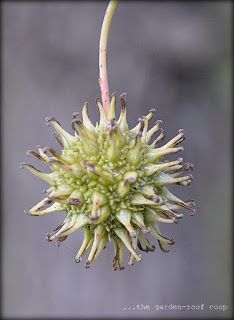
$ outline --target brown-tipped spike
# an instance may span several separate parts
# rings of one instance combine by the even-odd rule
[[[50,153],[53,157],[58,159],[58,160],[64,164],[67,164],[67,162],[63,159],[61,155],[55,151],[55,149],[48,147],[44,147],[42,150],[45,154],[48,153],[46,154]]]
[[[192,200],[186,200],[185,203],[189,206],[191,207],[189,208],[194,208],[196,204],[194,200],[190,199]]]
[[[137,238],[132,238],[132,246],[135,251],[137,248]],[[128,265],[133,265],[134,263],[135,257],[131,254],[128,261]],[[142,257],[139,253],[138,257],[139,256],[141,262]]]
[[[124,257],[124,245],[122,241],[116,237],[113,237],[113,242],[115,255],[113,261],[113,270],[116,271],[117,269],[122,270],[124,269],[123,263]]]
[[[73,112],[72,117],[74,119],[80,118],[79,117],[79,113],[77,112]]]
[[[149,110],[149,113],[156,113],[156,109],[154,108],[153,108]]]
[[[42,156],[35,151],[33,150],[28,150],[26,153],[27,156],[33,156],[37,158],[39,160],[45,163],[47,163],[45,159],[42,157],[40,157]]]
[[[117,235],[120,240],[124,243],[127,248],[131,253],[134,257],[137,262],[141,261],[141,256],[138,255],[132,246],[131,241],[127,232],[127,231],[122,228],[118,228],[114,229],[115,234]]]
[[[180,163],[181,163],[180,159],[176,161],[174,161],[161,163],[155,164],[157,165],[150,164],[145,166],[145,172],[147,176],[149,176],[159,171],[171,171],[176,166],[181,166]]]
[[[43,180],[50,184],[52,184],[52,180],[51,179],[50,174],[44,173],[37,169],[35,167],[30,164],[25,163],[21,163],[20,166],[20,168],[24,168],[28,169],[31,173]]]
[[[189,176],[191,181],[193,181],[194,177],[193,179],[193,175],[190,174]]]
[[[126,107],[126,93],[123,93],[120,95],[121,107],[123,109],[127,108]]]
[[[60,124],[56,119],[55,117],[46,117],[45,119],[47,126],[48,124],[49,126],[52,121],[55,122],[60,125]]]
[[[147,156],[149,160],[149,162],[153,163],[158,160],[160,160],[160,158],[166,155],[176,153],[184,150],[182,146],[181,147],[169,148],[166,149],[162,148],[158,148],[149,151]]]
[[[97,145],[97,137],[95,133],[93,132],[92,132],[84,126],[80,119],[77,118],[72,120],[72,128],[76,131],[83,143],[83,146],[86,152],[91,155],[96,154],[98,146]]]
[[[54,164],[55,164],[59,165],[64,166],[64,163],[62,162],[58,159],[54,157],[51,157],[48,162],[49,165]]]
[[[62,149],[64,146],[64,145],[61,138],[60,137],[57,132],[53,132],[53,135],[59,144]]]
[[[163,129],[161,128],[159,128],[160,135],[159,133],[159,135],[155,141],[156,144],[160,143],[162,140],[163,142],[163,140],[165,137],[165,133]]]
[[[56,137],[60,144],[61,144],[66,147],[68,146],[75,141],[75,137],[71,135],[63,129],[59,122],[56,119],[51,117],[47,117],[46,119],[47,123],[52,125],[56,131]]]
[[[100,115],[100,126],[106,126],[107,122],[106,114],[104,109],[99,99],[100,98],[96,98],[96,103],[98,107]]]
[[[161,120],[157,120],[159,121],[156,121],[155,125],[147,132],[146,139],[147,144],[153,136],[157,131],[159,131],[162,121]],[[153,143],[156,144],[156,142]]]
[[[148,121],[150,121],[153,117],[153,116],[156,111],[156,109],[152,108],[147,112],[149,113],[145,116]]]
[[[172,245],[176,242],[172,239],[169,239],[164,236],[161,234],[159,229],[157,225],[155,224],[156,225],[151,225],[151,234],[155,239],[168,244]]]
[[[159,136],[155,139],[153,143],[150,144],[151,148],[155,148],[156,145],[163,141],[165,137],[165,133],[163,129],[161,128],[159,128],[158,131],[160,132]]]
[[[108,120],[110,120],[116,117],[115,111],[116,105],[116,93],[113,93],[111,98],[110,107],[108,111]]]
[[[153,252],[155,250],[155,246],[150,244],[149,240],[146,237],[142,232],[139,232],[138,236],[138,240],[137,243],[138,247],[141,251],[150,252],[148,251]]]
[[[86,128],[93,132],[95,132],[95,128],[92,123],[89,117],[88,112],[88,104],[86,101],[83,107],[82,112],[83,123]]]
[[[132,225],[131,224],[131,211],[129,210],[120,210],[116,215],[116,217],[120,223],[122,223],[128,231],[131,238],[135,238],[136,236],[136,232]]]
[[[142,118],[138,118],[138,123],[135,127],[130,130],[131,133],[134,134],[138,134],[139,131],[142,124],[141,124],[143,120]]]
[[[172,139],[163,146],[162,148],[172,148],[176,146],[182,142],[183,142],[185,138],[184,135],[184,131],[185,130],[181,129],[179,130],[179,134]]]
[[[118,120],[117,123],[118,126],[121,131],[125,131],[128,130],[128,124],[126,118],[126,107],[125,94],[122,94],[121,97],[121,112]]]
[[[47,154],[47,148],[45,147],[41,148],[43,147],[39,147],[38,149],[40,156],[44,159],[47,164],[49,160],[49,156]]]
[[[52,241],[56,239],[58,239],[59,236],[63,231],[68,229],[71,225],[71,220],[66,218],[63,223],[62,223],[57,227],[49,234],[48,232],[46,235],[46,239],[48,242]]]
[[[181,166],[180,167],[178,166],[173,169],[176,171],[171,174],[173,176],[171,177],[176,177],[182,175],[180,174],[184,174],[182,173],[189,170],[192,170],[193,172],[193,168],[194,168],[192,164],[190,163],[186,163]]]
[[[140,125],[138,133],[140,135],[142,135],[145,125],[144,119],[142,118],[138,119],[140,120],[139,123],[140,121]]]
[[[40,206],[40,203],[36,206],[28,211],[27,214],[31,215],[32,216],[43,216],[53,212],[57,212],[62,210],[62,208],[59,203],[55,203],[53,204],[49,207],[46,207],[50,204],[50,200],[48,200],[48,202],[43,205],[43,202]]]
[[[71,217],[68,225],[62,230],[61,228],[59,232],[54,235],[54,238],[58,238],[60,242],[60,238],[66,236],[67,236],[73,233],[79,229],[85,226],[89,223],[89,219],[88,218],[85,214],[82,213],[77,216],[77,215]]]
[[[140,228],[143,233],[146,234],[150,232],[151,231],[149,227],[148,229],[145,225],[144,221],[144,217],[142,213],[140,212],[134,212],[132,215],[131,221]]]
[[[72,121],[72,127],[74,130],[75,131],[78,133],[80,132],[76,129],[78,129],[78,126],[82,126],[82,121],[78,118],[74,118]]]
[[[157,240],[160,248],[161,250],[162,251],[166,253],[170,252],[170,250],[166,247],[165,243],[161,242],[163,241]]]
[[[81,257],[85,254],[92,243],[93,241],[93,233],[89,228],[85,227],[84,230],[84,239],[82,244],[78,252],[75,257],[75,260],[77,263],[81,261]]]
[[[94,239],[92,245],[91,250],[89,254],[88,259],[86,263],[88,262],[88,266],[90,266],[93,261],[94,263],[94,261],[102,251],[106,245],[108,241],[106,234],[105,228],[101,225],[98,225],[94,230]]]
[[[148,138],[147,140],[147,133],[149,121],[147,117],[148,116],[145,116],[143,117],[144,125],[142,133],[142,141],[147,142]]]

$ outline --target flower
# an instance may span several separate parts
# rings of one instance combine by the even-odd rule
[[[44,199],[26,213],[33,216],[42,216],[52,212],[66,211],[67,215],[64,221],[47,236],[48,241],[54,241],[58,244],[63,241],[71,234],[80,229],[84,231],[84,240],[75,258],[76,263],[80,261],[82,256],[90,249],[86,263],[87,269],[100,254],[109,242],[113,242],[115,254],[113,262],[113,270],[124,269],[123,253],[125,246],[130,253],[128,264],[132,265],[134,261],[141,261],[141,256],[137,251],[137,247],[143,251],[154,251],[155,247],[149,240],[149,236],[153,237],[158,243],[162,251],[168,252],[168,245],[173,245],[175,241],[162,235],[159,229],[158,223],[176,223],[184,215],[176,211],[184,207],[194,214],[194,201],[182,201],[169,191],[167,186],[171,184],[186,186],[192,182],[192,175],[183,175],[185,171],[194,168],[190,163],[183,163],[182,157],[174,161],[163,161],[164,156],[182,151],[183,147],[178,145],[184,140],[184,130],[180,130],[174,138],[159,148],[158,144],[164,139],[164,132],[161,127],[162,121],[158,120],[151,129],[147,128],[155,110],[149,110],[148,114],[139,119],[137,124],[133,129],[129,129],[126,117],[126,106],[125,93],[120,96],[121,106],[121,112],[117,121],[115,112],[116,102],[116,96],[112,95],[109,111],[105,113],[101,102],[97,100],[101,120],[94,126],[90,121],[87,102],[83,108],[82,113],[83,123],[79,118],[77,113],[73,113],[72,127],[75,132],[74,136],[66,132],[54,118],[46,118],[47,123],[55,128],[55,135],[61,147],[61,153],[56,152],[52,147],[39,147],[37,152],[30,149],[27,153],[34,156],[45,164],[49,166],[51,173],[45,173],[38,170],[32,165],[24,163],[20,166],[27,168],[33,174],[47,182],[50,186]],[[158,138],[150,142],[156,133]]]

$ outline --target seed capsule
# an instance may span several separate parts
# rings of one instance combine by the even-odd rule
[[[184,150],[179,144],[184,140],[184,131],[180,130],[177,136],[161,147],[157,147],[164,137],[164,132],[161,126],[163,122],[159,119],[151,129],[150,122],[155,112],[154,108],[139,119],[137,125],[132,129],[128,129],[125,94],[121,95],[120,101],[121,109],[118,120],[116,120],[116,94],[111,99],[109,111],[105,111],[101,102],[96,100],[100,115],[100,122],[93,126],[88,114],[88,103],[84,104],[82,111],[82,122],[77,112],[73,114],[72,127],[75,131],[74,136],[66,132],[55,118],[47,118],[47,123],[53,126],[56,132],[56,137],[61,147],[61,153],[50,147],[38,147],[38,151],[30,150],[26,153],[48,166],[50,172],[46,173],[40,171],[30,164],[24,163],[20,165],[50,185],[41,201],[32,208],[25,212],[32,216],[41,216],[62,211],[66,212],[66,219],[46,237],[48,241],[53,241],[58,245],[80,229],[84,229],[84,239],[74,261],[79,262],[83,256],[87,254],[86,268],[90,267],[108,244],[112,241],[114,248],[113,270],[124,270],[124,247],[130,252],[128,264],[132,265],[141,258],[137,251],[139,249],[146,252],[154,251],[155,247],[148,239],[148,235],[155,239],[162,251],[168,252],[168,245],[172,245],[175,241],[162,235],[159,229],[159,223],[177,223],[184,215],[177,211],[182,208],[189,210],[192,216],[195,212],[193,200],[184,201],[178,198],[168,190],[168,186],[173,185],[187,186],[192,182],[193,176],[184,173],[193,168],[190,163],[183,163],[182,159],[165,162],[164,157]],[[157,134],[156,139],[151,144],[150,140]]]

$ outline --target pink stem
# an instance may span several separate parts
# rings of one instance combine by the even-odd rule
[[[102,103],[104,109],[106,113],[108,112],[110,103],[109,90],[108,80],[107,69],[104,56],[106,55],[106,49],[104,49],[100,48],[99,63],[100,76],[99,81],[101,91]]]
[[[107,7],[102,26],[100,39],[99,50],[99,81],[101,93],[103,107],[107,115],[109,108],[110,104],[109,89],[108,81],[107,68],[106,60],[107,46],[107,42],[109,30],[112,18],[115,11],[116,10],[118,1],[116,0],[111,0]]]

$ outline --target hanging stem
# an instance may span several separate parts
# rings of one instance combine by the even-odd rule
[[[107,114],[110,104],[109,88],[108,84],[107,67],[106,63],[107,43],[108,35],[113,15],[117,7],[118,1],[119,0],[111,0],[108,5],[104,18],[102,26],[100,39],[99,48],[99,82],[101,91],[102,103],[104,109]]]

